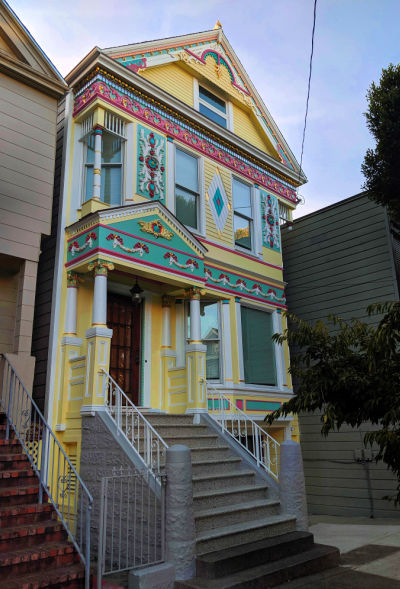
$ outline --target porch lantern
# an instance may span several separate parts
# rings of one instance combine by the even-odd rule
[[[141,303],[142,299],[141,292],[142,294],[143,290],[138,284],[137,278],[136,277],[136,282],[134,286],[130,289],[131,298],[134,305],[138,305]]]

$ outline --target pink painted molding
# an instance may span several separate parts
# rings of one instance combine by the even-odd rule
[[[158,113],[148,106],[144,107],[138,102],[102,81],[95,81],[75,98],[74,117],[98,97],[102,100],[119,108],[156,129],[160,130],[168,136],[178,140],[219,163],[231,169],[245,177],[293,203],[297,203],[297,196],[295,190],[286,186],[266,173],[258,170],[248,163],[232,155],[223,149],[215,146],[210,142],[165,116]]]

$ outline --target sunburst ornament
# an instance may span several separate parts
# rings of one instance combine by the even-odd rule
[[[229,212],[229,203],[220,174],[217,169],[208,188],[208,202],[215,224],[219,232],[223,232]]]

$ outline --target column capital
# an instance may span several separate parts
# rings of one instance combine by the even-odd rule
[[[88,270],[90,271],[94,270],[94,275],[97,276],[106,276],[108,275],[108,271],[110,271],[114,270],[114,264],[105,260],[99,259],[93,261],[88,264]]]
[[[201,289],[197,287],[191,287],[185,290],[185,297],[191,300],[200,300],[201,295],[205,294],[205,293],[204,289]]]
[[[93,128],[93,133],[101,135],[103,133],[104,129],[101,125],[97,124],[95,124]]]
[[[79,274],[72,271],[68,271],[67,274],[67,287],[71,287],[78,288],[79,285],[82,281],[82,276]]]
[[[173,298],[167,295],[163,295],[162,298],[162,307],[166,307],[170,308],[172,304]]]

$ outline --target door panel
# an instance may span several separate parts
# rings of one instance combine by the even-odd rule
[[[138,403],[140,397],[139,390],[140,383],[141,337],[141,305],[135,306],[131,302],[130,298],[112,294],[108,294],[107,311],[107,326],[113,330],[113,334],[111,342],[110,365],[110,374],[135,405]]]

